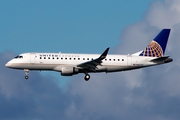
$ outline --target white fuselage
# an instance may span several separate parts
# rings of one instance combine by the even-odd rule
[[[90,61],[99,57],[101,55],[97,54],[72,54],[54,53],[25,53],[20,55],[18,55],[22,57],[15,58],[10,61],[6,64],[7,67],[17,69],[39,70],[49,70],[61,72],[62,68],[62,67],[66,66],[77,67],[78,69],[77,65],[82,63]],[[150,60],[155,58],[157,57],[132,56],[134,55],[107,55],[105,59],[103,59],[101,65],[98,65],[95,71],[88,70],[88,72],[112,72],[129,70],[134,69],[151,66],[164,63],[163,61],[158,63],[150,62]],[[83,72],[85,71],[79,71],[79,73]]]
[[[123,71],[141,68],[156,65],[172,62],[174,60],[168,57],[170,56],[164,56],[165,50],[169,35],[170,31],[170,29],[163,29],[151,42],[145,49],[139,52],[135,53],[131,55],[109,55],[108,52],[110,48],[108,47],[101,55],[99,54],[77,54],[55,53],[25,53],[20,55],[9,61],[5,66],[10,68],[17,69],[22,69],[24,70],[26,74],[25,79],[28,79],[29,70],[49,70],[54,71],[61,72],[61,75],[65,76],[69,76],[74,75],[80,73],[84,73],[85,75],[84,79],[87,81],[90,79],[90,75],[87,73],[94,72],[112,72]]]

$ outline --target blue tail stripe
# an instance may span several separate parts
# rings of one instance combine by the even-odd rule
[[[164,29],[154,38],[154,42],[155,41],[161,46],[163,50],[163,55],[165,52],[165,51],[168,39],[170,33],[170,29]]]

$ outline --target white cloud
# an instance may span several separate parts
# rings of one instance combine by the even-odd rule
[[[42,119],[46,120],[47,119],[64,119],[68,118],[66,117],[64,109],[66,109],[71,102],[71,100],[70,95],[66,94],[65,93],[58,85],[52,76],[41,76],[41,74],[37,72],[31,72],[30,80],[25,80],[24,77],[24,71],[12,70],[5,67],[5,63],[9,60],[13,58],[15,55],[14,53],[6,51],[7,52],[0,53],[0,60],[1,58],[0,67],[0,119],[4,120],[8,120],[13,119],[13,120],[34,119],[40,120]]]
[[[179,94],[180,88],[178,87],[180,84],[178,71],[180,71],[180,66],[178,66],[180,60],[178,59],[180,42],[177,38],[180,38],[179,32],[180,28],[180,4],[179,0],[166,0],[164,1],[156,1],[152,3],[149,7],[141,21],[128,26],[123,30],[120,36],[120,44],[115,47],[114,50],[116,53],[125,54],[137,52],[145,48],[158,33],[164,28],[170,28],[172,29],[169,41],[167,48],[166,54],[170,55],[174,60],[173,62],[168,64],[134,71],[118,73],[108,74],[109,75],[103,74],[93,74],[90,81],[88,83],[78,79],[83,79],[82,76],[75,78],[77,80],[72,80],[71,85],[71,90],[74,96],[80,96],[80,100],[82,101],[82,105],[76,108],[79,112],[84,113],[88,116],[98,116],[93,119],[103,119],[105,115],[108,119],[135,119],[139,120],[143,119],[150,120],[148,119],[160,120],[164,119],[168,120],[173,119],[179,119],[179,115],[176,111],[180,111],[180,107],[176,107],[180,105],[179,98],[180,100]],[[82,114],[81,118],[87,118]],[[169,112],[170,109],[173,112]]]
[[[159,28],[159,29],[166,28],[173,28],[173,26],[179,23],[180,19],[180,8],[179,10],[180,5],[180,1],[176,0],[167,0],[163,1],[156,1],[152,3],[149,9],[146,13],[145,21],[146,19],[150,24],[151,26],[155,26]]]

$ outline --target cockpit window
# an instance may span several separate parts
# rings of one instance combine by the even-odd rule
[[[17,56],[14,58],[23,58],[23,56]]]

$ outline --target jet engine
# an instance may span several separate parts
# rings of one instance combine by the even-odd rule
[[[74,67],[66,66],[64,67],[62,67],[61,70],[61,75],[64,76],[71,76],[78,73],[79,71],[80,70]]]

